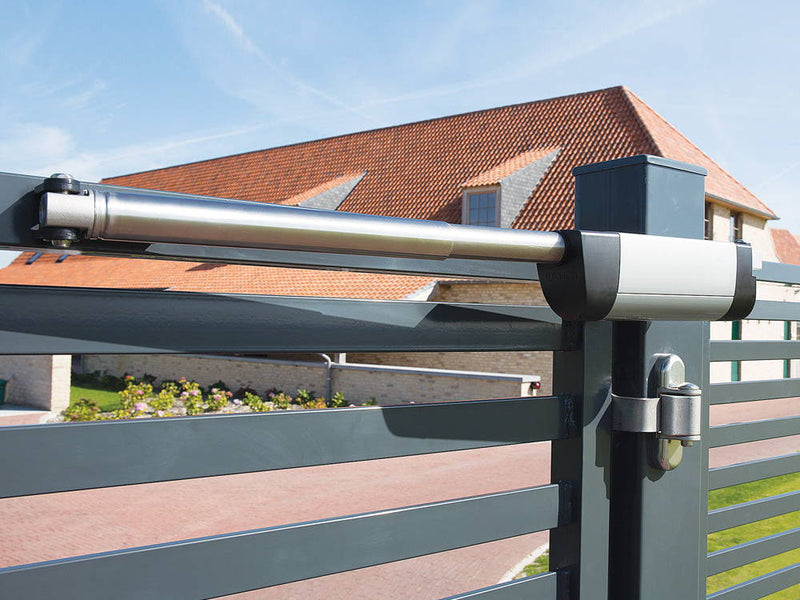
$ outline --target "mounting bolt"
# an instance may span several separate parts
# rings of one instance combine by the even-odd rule
[[[80,181],[74,179],[72,175],[64,173],[55,173],[44,180],[40,191],[47,192],[51,192],[69,194],[81,194]]]
[[[40,204],[40,228],[38,237],[56,248],[65,249],[69,248],[72,244],[80,239],[77,230],[66,227],[46,227],[42,211],[44,206]],[[55,173],[44,180],[37,190],[42,193],[42,203],[46,194],[51,193],[70,195],[78,195],[82,194],[81,182],[75,179],[72,175],[64,173]]]

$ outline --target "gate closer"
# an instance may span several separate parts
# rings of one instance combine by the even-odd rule
[[[39,216],[40,236],[61,249],[83,239],[129,242],[170,243],[359,254],[435,259],[458,258],[538,262],[541,282],[547,302],[559,316],[568,321],[627,320],[739,320],[754,308],[756,284],[752,272],[752,255],[750,245],[629,234],[576,231],[544,232],[457,225],[441,222],[404,219],[173,194],[144,193],[119,190],[92,190],[66,175],[57,175],[44,181]]]

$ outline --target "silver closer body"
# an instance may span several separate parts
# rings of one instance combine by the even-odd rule
[[[564,320],[731,320],[745,318],[755,302],[755,280],[752,274],[752,252],[748,245],[619,233],[601,233],[578,231],[545,232],[459,225],[433,221],[405,219],[185,195],[121,189],[102,190],[88,188],[79,193],[44,192],[40,199],[39,228],[69,228],[80,239],[151,243],[169,243],[409,257],[437,260],[452,258],[538,262],[541,285],[549,304]]]

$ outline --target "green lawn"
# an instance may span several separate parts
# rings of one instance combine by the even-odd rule
[[[709,506],[710,510],[800,489],[800,472],[789,475],[758,481],[713,491],[709,494]],[[709,535],[708,550],[710,552],[791,529],[800,527],[800,511],[791,513],[726,530]],[[718,574],[709,578],[707,588],[708,593],[723,589],[790,565],[800,562],[800,548],[782,554]],[[796,600],[800,595],[800,585],[796,585],[764,598],[771,600]]]
[[[113,411],[120,408],[120,399],[118,393],[113,391],[76,386],[72,386],[70,396],[70,404],[82,398],[87,398],[95,401],[103,412]]]
[[[789,475],[758,481],[713,491],[709,495],[709,510],[793,491],[800,490],[800,472]],[[710,552],[791,529],[800,527],[800,511],[725,530],[709,535],[708,542],[708,551]],[[790,565],[800,562],[800,548],[779,555],[724,572],[708,578],[707,585],[707,593],[711,593],[743,582]],[[548,552],[526,567],[518,577],[534,575],[548,570]],[[797,600],[800,596],[800,585],[796,585],[779,592],[768,596],[763,600]]]

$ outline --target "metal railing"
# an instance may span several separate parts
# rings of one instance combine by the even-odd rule
[[[796,549],[800,546],[800,529],[795,528],[748,541],[709,553],[706,571],[709,577]],[[715,533],[800,510],[800,489],[711,510],[708,515],[708,534]],[[760,459],[709,469],[709,489],[715,490],[800,472],[800,451],[790,454]],[[800,416],[783,417],[712,426],[709,431],[709,446],[713,448],[800,435]],[[800,380],[796,379],[749,381],[711,384],[708,388],[707,396],[710,406],[800,397]],[[800,340],[778,341],[710,341],[710,361],[787,360],[800,358]],[[756,600],[800,583],[800,563],[767,573],[707,595],[715,600]],[[800,302],[757,301],[748,319],[772,321],[800,321]],[[800,267],[776,263],[766,263],[756,274],[760,282],[788,285],[800,285]]]

